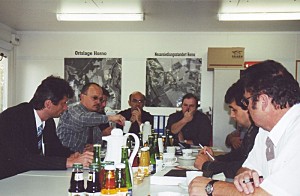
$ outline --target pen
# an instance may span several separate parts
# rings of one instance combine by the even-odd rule
[[[209,152],[205,151],[206,154],[214,161],[215,161],[215,159]],[[204,148],[199,142],[199,146],[203,149]]]
[[[251,179],[247,179],[243,180],[243,183],[249,183],[249,182],[253,183],[253,181],[254,183],[253,178],[249,178]],[[259,179],[263,179],[263,176],[259,176]]]
[[[177,144],[183,149],[185,149],[185,146],[180,143]]]

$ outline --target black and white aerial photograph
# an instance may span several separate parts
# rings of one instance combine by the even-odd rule
[[[196,95],[201,101],[201,76],[202,58],[148,58],[146,62],[146,100],[147,98],[146,106],[151,107],[180,107],[181,101],[183,96],[187,93],[192,93]]]
[[[121,109],[121,74],[122,58],[64,58],[64,77],[69,83],[75,91],[75,95],[73,99],[74,100],[70,100],[70,104],[80,101],[78,96],[83,85],[89,82],[93,82],[97,83],[104,88],[108,90],[110,94],[110,98],[109,98],[106,106],[114,110]]]

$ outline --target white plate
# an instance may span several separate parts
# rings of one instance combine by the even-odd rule
[[[188,157],[180,156],[177,158],[185,160],[192,160],[196,159],[196,157],[190,156]]]
[[[179,183],[178,186],[183,189],[186,190],[188,190],[188,186],[187,186],[186,182],[181,182],[183,183]]]
[[[176,163],[172,164],[165,164],[166,167],[178,166],[179,164],[180,163]]]

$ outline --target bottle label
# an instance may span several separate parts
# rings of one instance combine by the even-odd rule
[[[83,180],[83,173],[75,173],[74,179],[75,181],[79,181]]]
[[[139,166],[138,169],[138,173],[142,173],[146,176],[149,176],[150,172],[149,170],[149,166]]]
[[[93,173],[89,173],[88,176],[88,177],[87,181],[94,182],[97,180],[95,179],[96,177]]]

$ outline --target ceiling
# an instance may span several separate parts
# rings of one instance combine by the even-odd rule
[[[262,11],[281,12],[286,11],[293,12],[300,11],[300,0],[218,0],[0,0],[0,23],[4,24],[18,31],[102,31],[111,32],[115,31],[150,32],[224,32],[279,31],[300,31],[300,21],[282,21],[238,22],[221,22],[217,20],[217,13],[233,11],[236,12],[255,12]],[[145,20],[141,22],[60,22],[56,20],[56,13],[63,12],[70,12],[68,13],[81,12],[93,13],[104,12],[108,13],[115,12],[128,12],[128,10],[136,12],[145,12]]]

